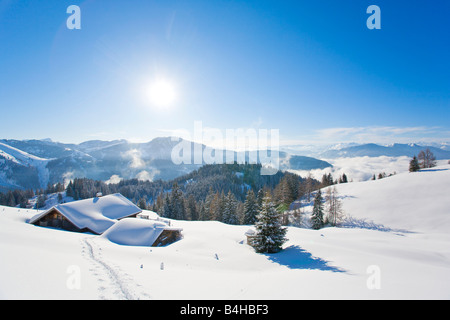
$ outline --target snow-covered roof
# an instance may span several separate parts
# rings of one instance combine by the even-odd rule
[[[170,227],[166,224],[164,222],[144,219],[126,218],[119,221],[106,231],[102,236],[102,237],[106,238],[112,242],[123,245],[138,246],[152,246],[164,230],[175,230],[180,231],[183,229]]]
[[[250,229],[246,231],[245,234],[247,236],[252,236],[256,235],[256,231],[252,229]]]
[[[53,210],[56,210],[60,213],[77,227],[84,230],[86,228],[100,235],[113,225],[117,220],[140,213],[142,210],[122,195],[118,193],[100,197],[92,198],[63,204],[59,204],[46,211],[35,216],[30,219],[29,223],[33,224]]]

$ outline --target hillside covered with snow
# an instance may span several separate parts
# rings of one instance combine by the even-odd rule
[[[247,299],[450,299],[450,164],[414,173],[402,173],[380,180],[339,184],[337,188],[348,222],[344,228],[329,227],[318,230],[288,226],[287,239],[282,251],[275,254],[257,254],[246,242],[245,232],[252,226],[233,226],[214,221],[202,222],[171,220],[171,226],[183,229],[183,239],[164,247],[124,246],[112,242],[105,237],[34,226],[27,222],[37,211],[0,206],[0,298],[5,299]]]

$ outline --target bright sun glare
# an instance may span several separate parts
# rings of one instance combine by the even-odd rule
[[[171,105],[175,101],[176,95],[174,87],[172,83],[166,80],[157,80],[151,84],[149,88],[149,95],[151,102],[155,105],[159,107],[167,107]]]

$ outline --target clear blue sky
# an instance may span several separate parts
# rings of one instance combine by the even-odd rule
[[[348,141],[373,142],[420,140],[450,141],[450,2],[446,0],[426,1],[343,0],[339,1],[264,1],[184,1],[118,0],[58,1],[0,0],[0,138],[31,139],[49,138],[63,142],[78,142],[95,139],[109,140],[122,138],[146,142],[157,136],[166,136],[171,130],[182,129],[193,131],[194,121],[201,120],[204,126],[224,129],[247,128],[279,129],[282,141],[299,143]],[[168,108],[156,108],[147,100],[145,88],[156,78],[168,79],[176,92],[176,100]],[[70,30],[66,27],[67,7],[73,4],[81,7],[81,30]],[[381,8],[381,30],[368,30],[366,8],[373,3]]]

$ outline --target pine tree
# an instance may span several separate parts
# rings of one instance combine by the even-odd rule
[[[172,214],[171,201],[168,193],[166,193],[164,199],[163,197],[163,202],[160,211],[162,212],[158,212],[162,217],[171,218],[173,218]]]
[[[183,195],[183,193],[176,182],[173,185],[171,195],[171,201],[172,216],[174,219],[181,220],[185,220],[186,218],[186,212],[184,200]]]
[[[291,203],[297,199],[299,191],[299,184],[298,177],[290,173],[286,173],[286,175],[282,178],[280,182],[276,187],[274,191],[275,196],[277,205],[283,205],[288,208]]]
[[[413,159],[410,161],[409,166],[409,172],[416,172],[420,170],[420,168],[418,160],[416,156],[414,155]]]
[[[39,209],[45,206],[46,205],[45,203],[47,199],[47,196],[43,194],[41,195],[39,195],[36,202],[35,207],[37,209]]]
[[[223,204],[224,209],[223,210],[222,221],[227,224],[238,224],[238,220],[236,212],[237,208],[237,205],[236,200],[233,194],[232,194],[230,190],[227,195],[224,199],[224,206]]]
[[[6,205],[10,207],[15,207],[17,204],[14,196],[12,191],[9,191],[6,196]],[[36,206],[36,208],[40,208],[38,207]],[[38,199],[39,201],[39,196]]]
[[[74,197],[74,189],[72,181],[70,181],[66,189],[66,196],[70,197]]]
[[[319,189],[314,199],[313,212],[311,217],[312,227],[313,229],[317,230],[323,227],[324,223],[323,201],[323,200],[320,188]]]
[[[258,207],[257,200],[254,193],[252,189],[249,189],[244,203],[244,219],[243,224],[248,225],[252,225],[255,223],[257,214],[258,214]]]
[[[223,221],[223,217],[225,200],[225,195],[223,191],[223,189],[221,193],[217,192],[214,197],[211,207],[212,218],[218,221]]]
[[[61,193],[59,192],[57,197],[58,203],[62,203],[63,199],[63,197]]]
[[[198,219],[201,221],[205,221],[206,219],[206,211],[204,202],[200,202],[198,214],[199,215]]]
[[[156,212],[160,212],[161,209],[162,211],[163,202],[164,204],[163,192],[161,191],[158,195],[156,199],[156,201],[154,201],[152,211]]]
[[[141,197],[143,198],[140,198],[137,204],[137,205],[140,209],[145,210],[147,209],[147,202],[146,197]]]
[[[259,189],[258,193],[257,194],[256,201],[257,199],[258,212],[262,207],[262,205],[264,197],[264,191],[263,189]]]
[[[281,226],[281,215],[279,214],[270,198],[266,196],[263,200],[262,207],[257,217],[257,220],[255,225],[256,233],[252,241],[252,245],[256,252],[261,253],[275,253],[280,251],[285,241],[287,241],[286,236],[287,229]]]
[[[328,186],[333,185],[333,179],[331,173],[327,173],[329,174],[323,174],[320,186],[322,188],[324,188]]]
[[[208,221],[213,220],[214,217],[213,212],[215,194],[212,188],[210,188],[208,194],[205,199],[205,201],[203,207],[203,212],[201,216],[201,220]]]
[[[328,185],[333,185],[334,184],[332,175],[331,174],[330,172],[328,175]]]
[[[194,197],[191,193],[188,198],[186,202],[187,215],[189,219],[195,221],[199,219],[199,214],[197,209],[197,205]]]

